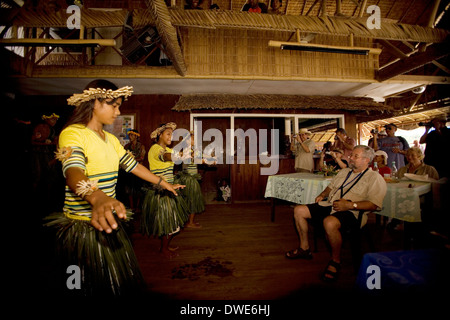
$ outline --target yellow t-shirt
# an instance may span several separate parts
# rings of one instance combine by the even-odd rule
[[[166,147],[165,149],[161,146],[155,143],[150,149],[148,153],[148,159],[149,163],[150,171],[156,175],[162,177],[166,181],[172,184],[174,179],[173,170],[174,166],[174,162],[170,161],[165,161],[163,157],[164,153],[171,153],[174,151],[171,149]]]
[[[83,169],[86,176],[91,180],[98,180],[98,187],[110,197],[115,198],[116,194],[115,187],[116,187],[119,165],[127,172],[132,171],[137,165],[136,161],[123,147],[115,136],[105,131],[105,140],[92,130],[82,125],[75,124],[65,128],[61,133],[59,139],[59,149],[70,147],[71,153],[69,157],[62,161],[63,174],[65,175],[68,168],[77,167]],[[64,211],[68,217],[85,220],[90,220],[91,216],[91,205],[73,192],[67,185],[65,195]]]

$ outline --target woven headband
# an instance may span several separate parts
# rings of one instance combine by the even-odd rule
[[[101,98],[104,99],[108,98],[111,99],[115,99],[120,97],[124,97],[125,101],[133,92],[133,87],[129,86],[125,86],[116,90],[108,89],[96,88],[90,88],[86,90],[79,94],[74,94],[69,98],[67,100],[69,105],[78,106],[85,102],[89,101],[93,99],[97,99]]]
[[[161,126],[152,132],[150,137],[152,138],[150,139],[155,139],[163,132],[168,128],[175,130],[177,126],[176,125],[174,122],[170,122]]]
[[[54,113],[48,116],[46,115],[42,115],[41,119],[42,118],[44,120],[53,118],[57,118],[58,119],[59,117],[60,116]]]

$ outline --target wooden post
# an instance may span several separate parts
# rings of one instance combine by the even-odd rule
[[[296,29],[296,34],[297,42],[301,42],[300,30],[298,29]]]
[[[342,15],[341,8],[341,0],[336,0],[336,10],[335,15],[338,16]]]
[[[84,39],[84,35],[85,27],[84,25],[80,25],[80,32],[79,39],[82,39],[80,40]]]
[[[319,14],[323,17],[327,16],[326,5],[326,0],[322,0],[321,2],[321,6],[320,11],[321,9],[321,14]]]
[[[360,6],[359,17],[363,17],[365,10],[367,2],[367,0],[363,0]]]

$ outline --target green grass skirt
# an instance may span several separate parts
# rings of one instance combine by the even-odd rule
[[[205,209],[205,203],[200,184],[198,180],[202,179],[200,174],[190,174],[182,171],[178,173],[175,177],[174,184],[181,184],[187,186],[180,191],[187,204],[191,213],[202,213]]]
[[[44,219],[48,221],[43,225],[56,228],[56,255],[61,273],[58,277],[62,278],[60,282],[61,288],[69,295],[92,296],[117,296],[142,294],[145,287],[143,278],[131,243],[125,229],[125,223],[116,218],[119,227],[109,234],[99,231],[93,227],[89,221],[70,219],[62,213],[55,213]],[[81,289],[69,289],[66,284],[66,280],[70,277],[72,273],[67,273],[67,268],[72,265],[79,266],[81,273]]]
[[[150,236],[150,235],[159,236],[169,235],[178,231],[188,220],[190,212],[186,203],[182,196],[176,196],[172,193],[159,187],[153,187],[148,189],[144,198],[142,209],[142,214],[140,228],[142,234]]]

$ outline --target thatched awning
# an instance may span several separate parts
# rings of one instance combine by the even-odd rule
[[[349,36],[351,33],[354,37],[369,38],[374,38],[388,40],[397,40],[435,43],[444,41],[450,33],[447,30],[413,25],[392,23],[391,21],[383,20],[381,29],[372,29],[367,28],[367,18],[355,18],[324,16],[326,17],[284,15],[256,14],[246,12],[206,10],[181,10],[171,9],[170,11],[173,25],[187,27],[210,28],[249,29],[294,32],[297,30],[307,33],[311,33],[326,34],[338,36]]]
[[[208,109],[216,110],[221,109],[261,109],[265,110],[278,109],[329,109],[336,110],[357,111],[370,110],[385,111],[392,110],[392,108],[382,103],[375,102],[372,98],[360,97],[324,96],[279,95],[275,94],[262,94],[250,95],[228,94],[190,94],[186,95],[182,95],[172,110],[177,111],[184,111]]]
[[[347,36],[351,34],[355,37],[433,43],[437,43],[445,41],[450,32],[443,29],[424,27],[416,25],[393,23],[387,20],[382,20],[382,28],[370,30],[366,26],[367,18],[359,18],[337,17],[330,16],[322,17],[313,16],[256,14],[245,12],[226,10],[193,10],[169,9],[171,24],[176,27],[240,29],[257,30],[265,30],[294,32],[298,30],[307,33],[329,34],[339,36]],[[49,11],[32,9],[24,6],[19,11],[17,15],[13,15],[13,11],[7,10],[0,15],[1,19],[5,24],[9,24],[8,20],[12,20],[13,25],[29,27],[66,27],[68,15],[65,10]],[[127,10],[95,10],[82,8],[81,13],[81,23],[85,28],[123,26],[128,12]],[[149,25],[155,25],[155,19],[148,9],[134,9],[133,14],[133,27],[138,28],[145,27]]]

